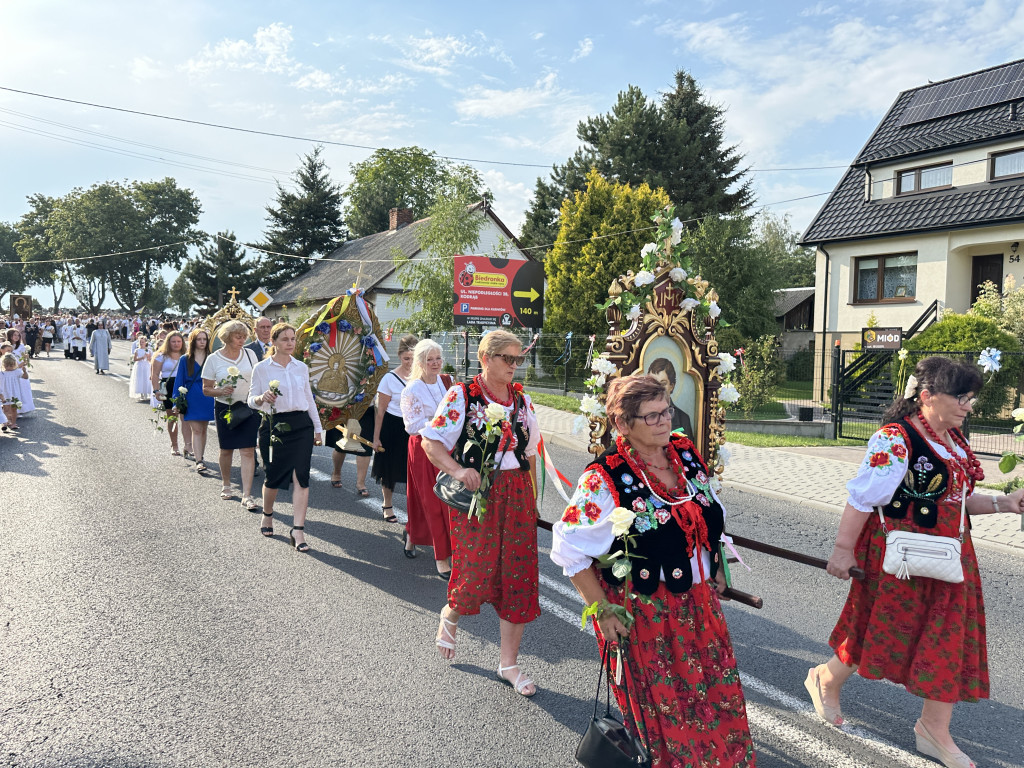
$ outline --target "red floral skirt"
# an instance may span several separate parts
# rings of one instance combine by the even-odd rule
[[[451,542],[448,509],[433,492],[437,471],[421,448],[422,437],[418,435],[409,437],[408,446],[407,493],[407,509],[408,521],[406,529],[413,544],[433,547],[435,560],[444,560],[451,556]]]
[[[620,686],[612,685],[616,700],[633,732],[646,733],[653,768],[753,768],[757,764],[746,716],[745,702],[736,662],[717,593],[705,583],[675,595],[662,582],[649,605],[633,600],[630,607],[635,619],[626,648],[627,667],[625,673],[630,695],[628,702]],[[623,590],[601,581],[609,602],[622,603]],[[595,620],[600,652],[603,656],[605,641]]]
[[[532,483],[528,472],[524,470],[503,470],[489,493],[487,508],[482,521],[449,507],[452,545],[452,569],[448,591],[448,605],[463,616],[479,614],[482,603],[491,603],[501,619],[518,624],[528,623],[540,615],[538,596],[537,513]]]
[[[858,665],[858,674],[868,679],[886,679],[903,686],[911,693],[925,699],[950,703],[960,701],[973,702],[989,696],[989,685],[984,606],[976,554],[968,531],[961,548],[965,580],[960,585],[922,577],[900,580],[881,571],[886,542],[878,517],[876,513],[870,517],[860,535],[855,552],[858,563],[866,572],[864,581],[852,581],[848,598],[829,642],[839,659],[846,665]],[[959,515],[959,505],[941,503],[940,516]],[[900,529],[928,532],[904,520],[899,523]]]

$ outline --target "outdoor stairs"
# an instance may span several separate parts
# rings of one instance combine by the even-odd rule
[[[875,378],[856,392],[850,394],[843,403],[843,420],[866,420],[878,423],[882,414],[894,401],[895,387],[890,377],[886,374]]]

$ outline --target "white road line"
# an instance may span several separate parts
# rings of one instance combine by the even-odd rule
[[[814,739],[813,733],[803,731],[788,724],[766,711],[764,707],[748,702],[748,716],[751,722],[788,741],[794,742],[814,756],[822,766],[849,767],[850,756]],[[934,763],[902,749],[861,728],[847,723],[840,730],[854,741],[881,754],[889,760],[913,768],[932,768]],[[761,694],[783,707],[800,715],[817,725],[824,727],[811,705],[745,672],[740,672],[741,680],[744,686]],[[548,598],[540,595],[540,605],[547,611],[577,628],[581,625],[579,616]],[[574,589],[542,573],[538,579],[542,585],[569,599],[575,604],[582,606],[582,599]],[[592,624],[588,622],[586,631],[593,636]]]

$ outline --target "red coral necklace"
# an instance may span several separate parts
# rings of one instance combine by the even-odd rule
[[[641,458],[636,450],[621,434],[616,440],[616,446],[619,453],[625,457],[628,466],[645,480],[651,493],[664,503],[670,505],[676,505],[687,499],[681,498],[678,493],[671,490],[655,475],[648,471],[649,465]],[[672,448],[669,452],[669,464],[677,476],[679,486],[687,487],[684,468],[680,459]]]
[[[498,404],[504,406],[511,406],[513,401],[512,388],[511,384],[506,385],[508,390],[507,395],[507,399],[504,400],[499,398],[491,392],[485,383],[482,374],[479,374],[473,379],[481,388],[484,393],[489,399]]]
[[[951,463],[959,469],[965,477],[971,477],[975,483],[984,480],[985,475],[979,461],[967,443],[962,437],[958,439],[957,434],[951,429],[948,433],[952,442],[957,444],[965,453],[967,457],[966,462],[962,460],[952,447],[940,438],[924,416],[919,412],[918,417],[928,435],[945,449],[951,458]]]

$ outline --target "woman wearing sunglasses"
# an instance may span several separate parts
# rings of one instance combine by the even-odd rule
[[[551,558],[572,581],[587,605],[596,605],[595,629],[602,658],[609,649],[613,670],[618,671],[618,649],[624,666],[622,678],[611,675],[616,699],[628,726],[647,744],[655,768],[689,765],[751,768],[756,763],[736,661],[718,596],[727,586],[717,558],[726,514],[712,487],[708,470],[689,437],[671,433],[674,410],[660,380],[649,375],[614,379],[609,385],[606,404],[608,422],[619,432],[615,443],[586,469],[561,520],[554,525]],[[598,558],[619,554],[613,562],[599,563]],[[625,560],[626,572],[612,567]]]
[[[502,330],[489,332],[481,339],[477,354],[483,371],[468,383],[451,387],[429,424],[421,429],[423,449],[434,466],[458,479],[472,492],[480,487],[479,467],[485,462],[498,464],[491,474],[485,509],[481,518],[450,509],[452,563],[447,605],[443,608],[435,641],[444,659],[454,659],[457,624],[461,616],[478,614],[483,603],[491,603],[499,615],[501,644],[497,677],[526,698],[535,695],[537,688],[518,666],[518,652],[526,624],[539,617],[537,548],[536,451],[541,432],[530,400],[512,380],[517,367],[524,362],[521,343],[514,334]],[[473,444],[483,442],[481,433],[488,422],[487,409],[502,408],[501,438],[488,442],[482,451]]]

